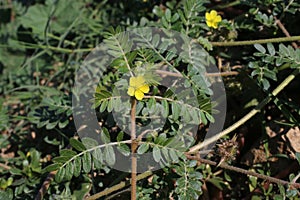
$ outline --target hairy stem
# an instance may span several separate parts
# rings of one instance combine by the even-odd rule
[[[242,2],[239,0],[235,0],[235,1],[227,3],[214,6],[212,9],[225,9],[226,8],[235,6],[240,4]]]
[[[136,187],[137,179],[136,181],[137,167],[137,162],[136,153],[137,145],[138,145],[136,141],[136,106],[137,102],[135,98],[133,97],[132,96],[131,113],[131,142],[132,140],[131,149],[132,156],[131,167],[131,171],[132,169],[131,176],[131,200],[136,200]]]
[[[289,37],[283,37],[275,38],[265,39],[253,40],[239,41],[221,42],[212,42],[210,43],[214,46],[235,46],[250,45],[259,44],[272,43],[289,42],[296,41],[300,40],[300,36],[293,36]]]

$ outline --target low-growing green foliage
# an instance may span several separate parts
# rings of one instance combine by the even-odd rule
[[[120,191],[115,197],[100,193],[130,178],[129,169],[124,173],[113,168],[122,159],[129,161],[133,158],[132,151],[136,152],[137,163],[151,169],[151,162],[158,164],[161,169],[156,169],[148,179],[144,178],[137,183],[137,199],[178,199],[185,200],[207,198],[239,199],[245,197],[275,199],[298,199],[300,195],[295,185],[299,180],[299,166],[288,172],[289,176],[279,177],[292,185],[285,185],[275,181],[267,185],[260,177],[238,174],[222,168],[222,163],[240,166],[242,157],[256,141],[268,137],[265,132],[267,125],[271,120],[286,129],[299,126],[300,115],[299,96],[299,78],[291,75],[298,74],[300,67],[300,50],[289,42],[278,42],[276,38],[287,37],[278,24],[278,19],[292,35],[300,35],[299,28],[300,2],[272,0],[244,1],[172,0],[168,1],[140,0],[120,1],[72,0],[49,0],[27,1],[18,0],[14,1],[0,1],[0,93],[0,145],[1,149],[0,168],[0,199],[84,199],[95,194],[100,198],[129,198],[128,190]],[[188,158],[189,148],[203,141],[211,124],[224,124],[213,116],[220,114],[219,103],[225,101],[224,96],[211,100],[214,93],[213,84],[221,80],[222,75],[227,94],[228,110],[225,126],[229,127],[265,97],[269,98],[269,102],[253,120],[248,120],[245,125],[249,131],[238,130],[239,139],[230,134],[223,139],[233,146],[226,146],[223,140],[205,157],[220,163],[216,166]],[[268,177],[275,176],[270,166],[272,157],[283,157],[290,163],[300,162],[299,152],[293,147],[285,152],[276,153],[269,151],[269,141],[264,142],[264,162],[246,166],[250,170]],[[132,76],[141,76],[150,90],[138,101],[127,94]],[[86,117],[81,108],[87,105],[96,114],[98,131],[78,127],[75,120],[76,116]],[[209,27],[206,22],[205,13],[215,9],[223,19],[213,27]],[[143,132],[134,133],[130,125],[134,119],[129,115],[134,108],[137,128],[149,127]],[[163,85],[166,71],[175,76],[176,84]],[[239,46],[239,40],[257,40],[251,45]],[[99,61],[93,62],[91,54],[95,51],[103,56]],[[213,66],[217,66],[221,73],[214,79]],[[76,74],[84,68],[87,77]],[[151,160],[138,159],[150,154]],[[233,47],[222,45],[233,41]],[[93,97],[83,102],[90,93]],[[263,39],[275,38],[269,43]],[[46,187],[44,180],[50,180]],[[92,85],[96,78],[98,84]],[[132,106],[136,101],[136,109]]]

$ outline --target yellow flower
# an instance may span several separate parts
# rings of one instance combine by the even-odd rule
[[[144,96],[144,93],[148,93],[150,89],[149,87],[150,86],[145,83],[145,80],[143,76],[139,76],[135,77],[131,77],[129,81],[129,87],[127,93],[130,96],[136,96],[134,97],[138,100],[142,100]]]
[[[219,16],[215,10],[211,10],[213,11],[210,11],[210,13],[206,12],[205,16],[206,20],[206,23],[208,27],[213,27],[215,30],[217,27],[218,23],[222,21],[222,19],[220,15]]]

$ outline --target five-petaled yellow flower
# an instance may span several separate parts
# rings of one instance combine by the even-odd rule
[[[144,96],[144,93],[148,93],[150,89],[149,87],[150,86],[145,83],[145,80],[143,76],[139,76],[135,77],[131,77],[129,81],[129,87],[127,93],[130,96],[136,96],[134,97],[138,100],[142,100]]]
[[[207,11],[205,15],[206,21],[206,23],[208,27],[213,27],[215,30],[218,26],[218,23],[222,21],[222,19],[220,15],[219,16],[215,10],[211,10],[209,14]]]

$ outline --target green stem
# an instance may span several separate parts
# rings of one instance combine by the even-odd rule
[[[40,48],[44,49],[48,49],[53,50],[58,52],[67,53],[73,53],[86,52],[90,52],[94,49],[93,48],[81,49],[67,49],[58,47],[48,46],[42,46],[41,44]]]
[[[293,36],[289,37],[282,37],[276,38],[264,39],[252,40],[240,41],[222,42],[212,42],[210,43],[214,46],[234,46],[251,45],[257,44],[274,43],[287,42],[296,41],[300,40],[300,36]]]
[[[190,148],[189,152],[187,153],[194,153],[204,147],[219,140],[220,138],[230,133],[239,127],[246,122],[260,111],[268,102],[288,85],[295,77],[299,72],[299,69],[296,69],[280,84],[273,90],[272,95],[271,95],[267,97],[261,102],[252,110],[242,118],[238,121],[229,127],[214,136],[209,138],[198,144]]]
[[[114,38],[122,54],[123,58],[126,63],[126,65],[128,69],[131,76],[132,78],[134,75],[131,69],[128,59],[127,60],[126,52],[124,52],[122,45],[121,45],[119,40],[114,35]]]
[[[236,0],[236,1],[231,2],[219,5],[214,6],[212,9],[225,9],[226,8],[235,6],[240,4],[242,2],[240,0]]]
[[[59,41],[63,40],[60,38],[62,37],[59,37],[51,33],[47,33],[47,34],[49,37]],[[64,40],[64,43],[74,46],[76,46],[76,43],[68,40]]]
[[[41,56],[46,53],[47,53],[47,50],[44,49],[44,50],[38,53],[27,59],[25,63],[23,64],[19,70],[23,70],[24,68],[25,67],[31,62],[37,58]],[[38,87],[40,87],[39,85]]]
[[[58,47],[51,46],[38,44],[33,44],[25,42],[23,42],[17,41],[26,48],[31,49],[38,49],[51,50],[63,53],[79,53],[86,52],[90,52],[95,48],[91,48],[75,49],[70,49]],[[8,46],[6,45],[0,45],[1,46]]]

